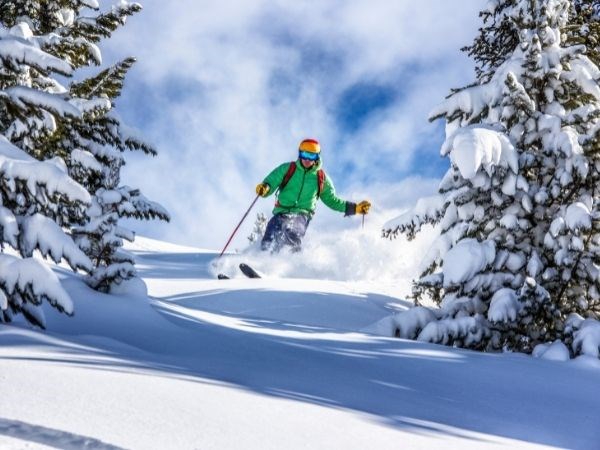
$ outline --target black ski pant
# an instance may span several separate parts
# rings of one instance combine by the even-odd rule
[[[275,214],[269,221],[266,228],[264,236],[261,242],[261,246],[262,250],[270,250],[277,253],[283,246],[290,246],[292,251],[299,251],[301,248],[301,242],[306,232],[310,219],[309,215],[303,214]]]

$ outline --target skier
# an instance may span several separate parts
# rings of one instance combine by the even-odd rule
[[[256,186],[256,193],[264,198],[277,191],[277,199],[273,213],[273,217],[269,220],[261,244],[262,249],[277,252],[284,246],[290,246],[292,251],[299,251],[302,239],[313,215],[319,198],[330,208],[340,212],[344,212],[346,216],[357,214],[367,214],[371,205],[369,201],[362,201],[358,204],[340,199],[336,194],[333,184],[329,177],[324,174],[320,157],[320,143],[313,139],[304,139],[299,146],[299,156],[297,161],[284,163],[275,168],[263,181]]]

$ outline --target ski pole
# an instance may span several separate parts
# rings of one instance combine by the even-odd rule
[[[234,236],[254,205],[260,196],[261,195],[257,195],[256,197],[244,215],[241,220],[232,233],[224,247],[219,256],[219,258],[223,255]]]
[[[362,228],[364,231],[365,218],[365,214],[363,214],[362,217]]]

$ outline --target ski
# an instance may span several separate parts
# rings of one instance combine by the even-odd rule
[[[242,272],[246,277],[255,279],[258,278],[262,278],[261,274],[248,265],[244,263],[240,263],[239,267]],[[220,280],[226,280],[231,279],[228,275],[221,273],[219,273],[216,277]]]
[[[244,263],[240,263],[239,267],[243,274],[249,278],[261,278],[261,275],[256,271],[248,265]]]

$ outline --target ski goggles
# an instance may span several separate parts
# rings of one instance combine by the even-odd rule
[[[319,160],[319,154],[317,153],[308,152],[304,151],[299,151],[299,158],[302,159],[313,161],[315,161]]]

